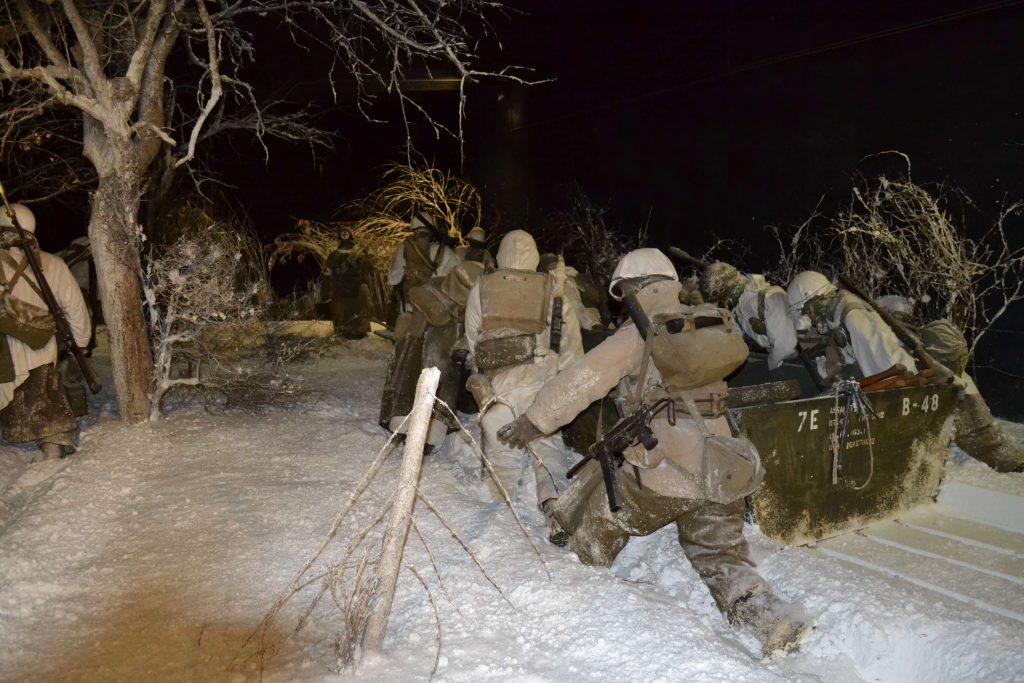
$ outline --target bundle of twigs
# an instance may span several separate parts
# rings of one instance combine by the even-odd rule
[[[289,258],[301,259],[310,254],[323,268],[329,255],[338,247],[342,231],[350,231],[357,250],[363,255],[366,266],[365,277],[375,306],[379,312],[386,308],[388,298],[387,275],[392,258],[396,250],[411,233],[408,223],[415,212],[424,212],[434,219],[436,228],[453,244],[464,244],[463,233],[479,225],[481,217],[481,201],[478,191],[467,182],[433,168],[420,169],[403,165],[393,165],[383,174],[381,187],[366,197],[341,207],[336,216],[357,216],[355,220],[338,220],[319,223],[301,219],[297,225],[298,230],[278,236],[268,251],[267,261],[270,268]]]
[[[964,223],[954,218],[948,208],[955,198],[966,206],[974,206],[963,194],[943,185],[930,192],[910,180],[908,159],[901,154],[907,166],[902,178],[860,178],[847,207],[828,217],[817,214],[786,236],[776,231],[782,254],[779,276],[784,281],[800,270],[811,268],[832,275],[844,275],[873,297],[889,294],[906,295],[914,304],[919,323],[946,317],[969,336],[972,353],[978,341],[1012,302],[1024,298],[1024,246],[1010,244],[1004,224],[1009,217],[1019,215],[1024,207],[1022,201],[1002,208],[994,222],[977,236],[971,236]]]

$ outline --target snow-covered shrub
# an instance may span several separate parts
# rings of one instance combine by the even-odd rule
[[[247,406],[271,396],[293,396],[294,391],[281,371],[282,358],[288,355],[287,349],[268,349],[268,340],[263,323],[269,303],[269,293],[262,269],[259,247],[254,237],[230,223],[210,220],[207,215],[207,222],[182,230],[170,244],[152,249],[147,258],[144,273],[144,287],[155,364],[150,404],[150,419],[159,419],[164,398],[172,388],[182,386],[198,387],[219,392],[225,404]]]

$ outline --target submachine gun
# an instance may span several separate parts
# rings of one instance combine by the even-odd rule
[[[57,341],[60,346],[74,355],[83,376],[91,392],[95,395],[101,390],[102,386],[96,373],[89,363],[82,348],[77,345],[69,323],[60,304],[49,285],[43,273],[39,257],[17,218],[16,214],[10,204],[2,184],[0,182],[0,198],[7,213],[11,219],[20,241],[19,245],[24,253],[27,262],[36,280],[41,296],[55,321]]]
[[[662,399],[650,407],[642,404],[631,414],[619,420],[616,424],[588,449],[586,457],[567,471],[567,477],[571,479],[592,459],[600,463],[610,510],[614,513],[621,508],[616,491],[616,470],[622,466],[625,461],[623,453],[626,449],[637,444],[642,444],[645,449],[651,450],[657,446],[658,440],[649,424],[658,413],[667,408],[670,412],[670,422],[674,422],[674,402],[670,399]],[[639,485],[640,479],[638,468],[634,465],[634,472]]]

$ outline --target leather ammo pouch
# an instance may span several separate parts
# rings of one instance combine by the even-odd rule
[[[699,480],[707,499],[720,504],[728,504],[748,495],[758,488],[765,473],[755,446],[747,438],[714,435],[710,433],[693,400],[685,398],[684,403],[689,413],[701,432],[702,436],[701,470]]]
[[[475,366],[481,370],[492,370],[528,362],[533,359],[536,347],[536,337],[532,334],[521,334],[482,341],[477,344],[474,356]]]
[[[15,298],[11,293],[15,283],[24,273],[27,263],[16,264],[7,252],[0,252],[0,260],[15,271],[9,282],[0,267],[0,285],[4,286],[0,294],[0,333],[17,339],[35,350],[42,348],[56,335],[56,325],[53,317],[48,309]],[[26,278],[26,282],[41,296],[38,286],[31,280]]]
[[[650,318],[657,332],[650,341],[651,357],[661,376],[666,390],[673,393],[701,387],[724,378],[741,366],[749,356],[749,350],[741,335],[734,326],[729,311],[704,304],[685,311],[654,315]]]
[[[408,294],[410,302],[414,308],[422,313],[430,325],[436,327],[441,327],[454,322],[459,318],[457,304],[446,294],[440,288],[435,282],[431,281],[427,284],[412,288]]]

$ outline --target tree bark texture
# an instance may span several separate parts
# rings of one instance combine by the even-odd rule
[[[109,338],[114,382],[121,419],[131,424],[147,419],[149,411],[148,393],[152,374],[152,361],[143,309],[137,216],[139,211],[141,188],[130,179],[116,174],[102,177],[93,198],[89,230],[103,311]]]
[[[436,368],[425,368],[421,373],[417,385],[415,402],[410,417],[399,483],[384,536],[381,557],[376,571],[380,582],[373,610],[368,619],[362,640],[363,651],[382,650],[398,576],[416,497],[424,446],[429,428],[435,395],[440,377],[440,370]]]

